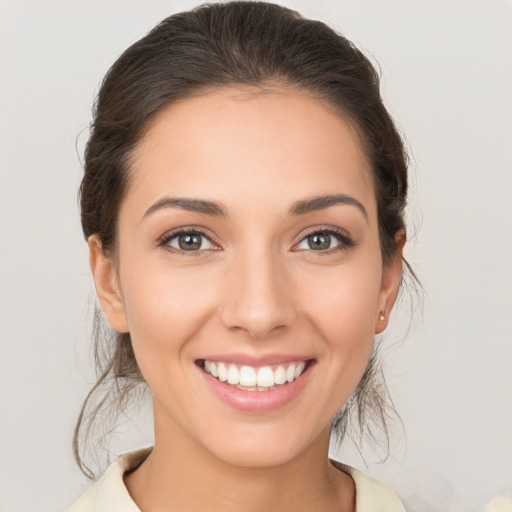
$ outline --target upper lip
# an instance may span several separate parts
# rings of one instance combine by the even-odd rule
[[[292,354],[281,354],[252,355],[236,353],[230,353],[226,354],[216,354],[202,357],[200,360],[204,360],[242,365],[256,367],[276,365],[295,362],[308,361],[315,358],[302,355]]]

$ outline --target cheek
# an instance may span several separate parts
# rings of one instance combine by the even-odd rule
[[[154,265],[148,264],[139,267],[126,265],[128,271],[120,277],[123,284],[123,295],[133,346],[142,369],[145,361],[152,365],[174,363],[178,360],[174,357],[167,360],[161,356],[166,353],[180,353],[183,347],[193,346],[187,343],[201,328],[210,316],[214,302],[215,287],[207,284],[212,281],[205,273],[181,271],[157,263]]]
[[[319,329],[329,334],[328,338],[332,339],[336,335],[346,335],[350,338],[372,334],[375,326],[376,314],[379,304],[379,296],[381,285],[381,268],[379,263],[366,264],[361,260],[358,265],[348,265],[330,269],[324,272],[317,272],[307,278],[301,291],[302,301],[308,304],[305,309],[309,312],[312,321],[317,321]]]
[[[304,305],[304,313],[319,334],[328,355],[333,363],[331,367],[333,372],[337,372],[340,384],[349,388],[355,386],[365,369],[373,346],[376,318],[378,313],[381,278],[380,263],[364,264],[362,260],[360,265],[342,266],[335,270],[331,269],[323,275],[318,272],[306,281],[306,285],[302,290],[301,300]]]

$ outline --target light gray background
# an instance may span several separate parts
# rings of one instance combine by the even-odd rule
[[[404,319],[396,316],[385,340],[388,382],[407,431],[407,445],[399,440],[387,465],[364,464],[353,449],[345,451],[346,460],[390,483],[405,495],[413,511],[476,510],[494,494],[512,492],[512,75],[512,11],[510,1],[434,1],[430,0],[316,1],[295,0],[281,3],[328,22],[373,54],[383,69],[383,93],[413,152],[411,207],[407,215],[411,233],[417,233],[407,252],[427,291],[423,320],[418,313],[408,338],[398,344]],[[94,94],[104,73],[120,52],[168,14],[200,4],[194,1],[3,0],[0,7],[0,512],[45,512],[65,509],[88,484],[73,465],[70,445],[75,417],[93,376],[89,350],[89,307],[94,295],[78,219],[76,192],[82,170],[77,154],[83,151]],[[136,427],[118,442],[117,450],[127,450],[151,441],[151,429]]]

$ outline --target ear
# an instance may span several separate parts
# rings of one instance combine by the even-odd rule
[[[128,324],[123,299],[118,281],[118,277],[114,262],[103,252],[101,240],[96,233],[88,238],[89,254],[90,267],[94,278],[97,295],[106,318],[111,327],[120,333],[129,332]]]
[[[379,309],[375,327],[375,335],[384,331],[388,324],[389,316],[395,302],[397,296],[399,284],[401,279],[403,267],[403,250],[406,239],[405,230],[399,230],[395,235],[395,240],[397,244],[397,249],[393,258],[383,269],[381,288],[379,296]]]

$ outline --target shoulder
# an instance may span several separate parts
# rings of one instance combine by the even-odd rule
[[[403,504],[397,494],[383,484],[372,478],[351,467],[331,459],[330,462],[338,469],[350,475],[354,481],[356,488],[356,512],[406,512]]]
[[[122,455],[114,462],[110,465],[101,478],[95,483],[69,508],[68,512],[110,512],[122,510],[124,512],[140,512],[140,510],[132,499],[124,483],[123,476],[127,471],[135,468],[143,462],[150,452],[152,448],[144,448],[139,450]]]

